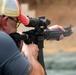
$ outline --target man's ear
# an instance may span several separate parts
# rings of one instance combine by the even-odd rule
[[[6,16],[5,16],[2,21],[2,26],[5,30],[5,26],[7,25],[7,21],[8,17]]]

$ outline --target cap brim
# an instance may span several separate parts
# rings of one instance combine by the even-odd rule
[[[22,13],[21,12],[20,16],[17,17],[18,19],[23,25],[27,26],[28,25],[30,21],[28,17]]]

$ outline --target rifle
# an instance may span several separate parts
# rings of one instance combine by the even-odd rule
[[[64,28],[65,30],[65,32],[61,30],[55,30],[53,31],[48,29],[47,27],[50,23],[50,20],[46,19],[44,18],[46,17],[39,17],[39,19],[40,25],[39,23],[36,25],[35,25],[34,29],[24,32],[21,33],[23,34],[15,33],[10,34],[10,35],[13,39],[18,47],[19,47],[20,40],[25,40],[23,41],[27,44],[31,44],[32,43],[37,44],[39,48],[38,59],[39,63],[41,64],[45,71],[45,75],[48,75],[46,73],[44,61],[43,49],[44,47],[44,41],[45,39],[50,40],[52,39],[59,40],[61,34],[65,35],[64,36],[64,37],[69,36],[73,33],[71,28],[72,28],[71,24],[69,27]]]

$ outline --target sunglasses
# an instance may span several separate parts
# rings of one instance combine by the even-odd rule
[[[17,29],[20,25],[22,23],[18,21],[20,20],[16,20],[11,17],[7,17],[16,22],[16,27]]]

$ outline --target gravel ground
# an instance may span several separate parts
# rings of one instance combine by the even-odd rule
[[[76,70],[52,70],[48,69],[50,70],[46,70],[47,74],[48,75],[76,75]]]
[[[46,55],[45,58],[45,64],[47,75],[76,75],[76,52],[61,52],[51,55]]]

